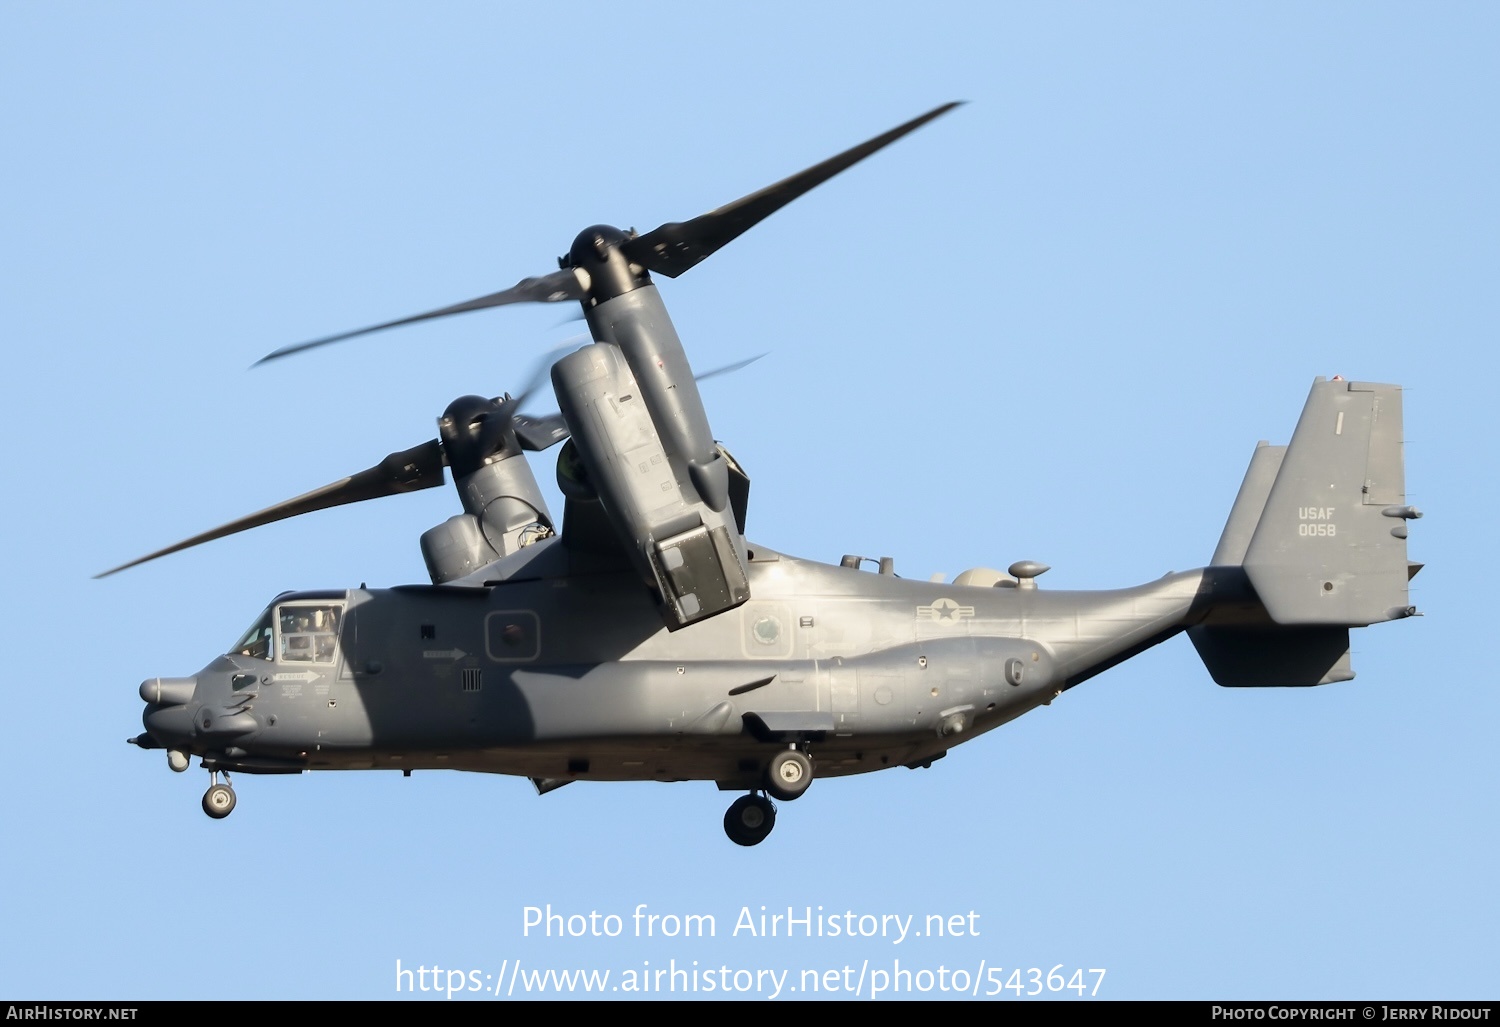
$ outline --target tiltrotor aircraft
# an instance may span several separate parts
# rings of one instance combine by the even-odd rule
[[[582,230],[555,271],[469,302],[280,350],[265,359],[412,322],[520,302],[579,302],[593,341],[550,367],[560,414],[530,418],[519,411],[528,396],[455,399],[439,421],[439,437],[332,484],[126,565],[300,513],[441,485],[450,468],[463,510],[420,539],[432,584],[287,593],[277,597],[233,647],[193,676],[143,682],[145,732],[130,740],[183,772],[196,755],[211,777],[202,808],[219,819],[236,806],[229,773],[286,774],[325,769],[462,770],[527,776],[540,794],[576,781],[703,780],[742,794],[728,807],[723,828],[736,844],[757,845],[774,827],[777,800],[797,799],[815,778],[928,766],[951,747],[1010,721],[1142,651],[1186,630],[1215,681],[1224,686],[1310,686],[1351,679],[1349,628],[1408,617],[1407,521],[1420,515],[1405,500],[1399,387],[1317,378],[1289,446],[1258,446],[1209,566],[1101,593],[1041,589],[1039,562],[966,571],[950,583],[900,579],[883,559],[872,573],[857,556],[831,566],[771,551],[746,539],[748,477],[712,434],[693,372],[651,276],[678,277],[796,197],[956,106],[949,103],[798,174],[695,219],[639,233],[599,225]],[[562,442],[556,476],[566,502],[560,532],[524,455]]]

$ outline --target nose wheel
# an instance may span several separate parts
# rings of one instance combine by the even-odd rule
[[[211,784],[202,799],[202,807],[205,814],[214,819],[222,819],[228,816],[234,809],[237,801],[235,793],[230,783],[229,774],[225,771],[223,784],[217,782],[218,771],[211,771]]]
[[[775,824],[775,808],[769,799],[762,795],[753,793],[737,799],[732,803],[724,817],[724,829],[730,840],[741,846],[752,846],[760,843],[769,835]]]

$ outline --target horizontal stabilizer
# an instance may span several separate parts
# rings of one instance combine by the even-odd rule
[[[1210,674],[1218,685],[1234,687],[1310,686],[1350,680],[1355,676],[1351,668],[1348,629],[1342,627],[1223,626],[1198,625],[1189,629],[1188,634]]]

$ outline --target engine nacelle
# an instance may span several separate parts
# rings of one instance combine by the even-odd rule
[[[435,585],[466,576],[555,532],[544,499],[500,402],[468,395],[452,402],[439,421],[440,434],[464,511],[424,533],[420,540],[423,556]]]
[[[554,386],[587,479],[641,577],[661,595],[669,627],[674,629],[741,604],[750,597],[742,541],[729,500],[729,467],[709,434],[691,372],[683,358],[680,369],[665,359],[651,387],[644,390],[620,346],[601,341],[563,358],[553,368]],[[594,319],[608,320],[615,303],[629,306],[613,312],[620,320],[610,321],[611,331],[643,340],[648,332],[639,325],[626,329],[641,314],[640,295],[656,290],[640,289],[594,308],[588,314],[597,336],[603,332]],[[649,328],[658,334],[664,325],[678,354],[682,351],[663,312]],[[647,394],[662,391],[680,394],[662,397]]]

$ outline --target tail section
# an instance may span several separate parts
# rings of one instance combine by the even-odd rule
[[[1287,451],[1287,446],[1272,446],[1263,441],[1258,444],[1211,562],[1211,566],[1237,566],[1242,565]]]
[[[1407,521],[1421,514],[1405,504],[1401,393],[1399,386],[1318,379],[1314,384],[1290,444],[1281,448],[1262,443],[1256,450],[1214,557],[1214,566],[1242,566],[1249,587],[1247,601],[1220,608],[1188,633],[1216,681],[1224,685],[1314,685],[1353,678],[1348,655],[1348,628],[1411,616],[1407,582],[1420,566],[1407,562]]]
[[[1344,627],[1285,627],[1256,624],[1219,625],[1206,623],[1188,629],[1189,636],[1215,683],[1228,687],[1289,687],[1312,686],[1354,679],[1350,656],[1349,629]]]
[[[1405,503],[1403,458],[1401,390],[1395,386],[1318,379],[1314,385],[1245,554],[1243,567],[1272,620],[1283,625],[1364,625],[1408,616],[1415,612],[1408,605],[1407,520],[1419,514]]]

